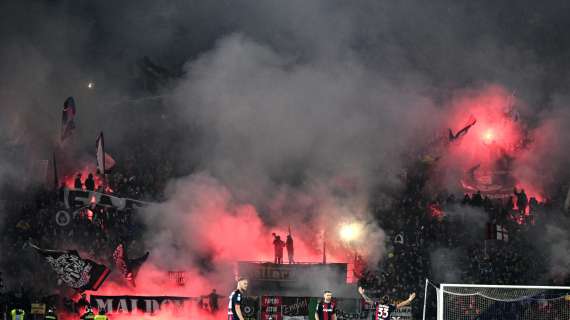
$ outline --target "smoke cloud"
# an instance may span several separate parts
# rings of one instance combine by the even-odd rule
[[[570,239],[569,239],[566,231],[561,226],[549,225],[546,228],[545,241],[550,243],[550,252],[547,252],[550,256],[549,264],[550,268],[549,272],[552,277],[556,279],[564,279],[568,274],[568,268],[570,265],[570,259],[568,258],[570,251]]]
[[[320,260],[323,229],[330,242],[331,255],[340,261],[355,248],[375,262],[383,257],[385,236],[369,206],[373,198],[390,197],[403,187],[399,177],[404,169],[449,128],[456,131],[473,108],[496,114],[514,97],[521,118],[513,127],[517,135],[528,135],[530,144],[518,153],[514,172],[522,184],[536,186],[536,194],[552,195],[560,192],[560,183],[568,178],[568,97],[564,95],[568,82],[567,53],[570,43],[564,39],[569,22],[562,14],[566,2],[558,1],[545,6],[532,1],[500,4],[493,2],[462,3],[452,0],[381,2],[371,0],[348,4],[337,0],[251,1],[124,1],[115,4],[59,1],[29,3],[15,0],[0,4],[0,12],[10,12],[0,23],[0,38],[4,46],[0,56],[0,106],[0,185],[24,173],[31,163],[20,159],[45,160],[57,149],[62,104],[67,96],[75,96],[78,106],[76,135],[70,148],[78,159],[89,159],[96,133],[104,131],[109,150],[120,161],[128,157],[133,145],[142,145],[157,158],[141,165],[153,166],[164,158],[174,157],[174,176],[165,191],[166,200],[145,210],[142,217],[147,226],[146,244],[152,252],[151,265],[140,273],[189,266],[209,283],[227,285],[233,274],[231,263],[237,259],[271,260],[271,231],[284,235],[290,224],[297,240],[299,259]],[[146,96],[144,77],[136,64],[146,55],[175,74],[153,90],[159,98]],[[452,183],[464,170],[462,147],[441,159],[449,173],[435,179],[438,189],[458,190]],[[341,243],[337,232],[339,224],[355,220],[364,224],[363,242]],[[435,251],[434,261],[457,258],[455,252]],[[94,90],[86,87],[88,80],[96,83]],[[6,152],[8,146],[17,146],[16,151]]]

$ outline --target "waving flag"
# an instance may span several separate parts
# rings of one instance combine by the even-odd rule
[[[469,129],[475,125],[477,121],[475,117],[471,115],[464,127],[456,133],[454,134],[452,130],[448,128],[449,136],[449,141],[452,142],[460,138],[468,133]]]
[[[104,139],[103,132],[101,132],[98,137],[96,141],[96,146],[97,168],[97,172],[100,174],[104,174],[109,173],[116,163],[114,159],[107,153],[105,151]]]
[[[68,97],[64,103],[62,114],[62,120],[61,141],[62,141],[71,136],[75,127],[74,120],[76,113],[76,109],[75,102],[73,97]]]
[[[91,260],[81,258],[77,251],[73,250],[67,251],[45,250],[33,245],[30,246],[45,258],[48,263],[57,274],[59,279],[64,283],[70,287],[81,291],[90,290],[97,290],[106,279],[110,272],[110,269],[103,265],[98,264]]]
[[[125,244],[120,243],[116,248],[113,254],[113,258],[118,269],[129,282],[135,287],[135,279],[141,266],[147,259],[149,255],[149,252],[147,252],[142,256],[138,258],[134,259],[129,259],[127,253]]]

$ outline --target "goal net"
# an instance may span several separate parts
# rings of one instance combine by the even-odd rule
[[[429,294],[431,284],[426,282],[426,298],[430,297],[436,300],[430,304],[436,306],[435,314],[429,310],[429,300],[425,304],[424,319],[449,320],[500,320],[504,319],[513,320],[570,320],[570,287],[526,286],[491,285],[443,284],[436,288]]]

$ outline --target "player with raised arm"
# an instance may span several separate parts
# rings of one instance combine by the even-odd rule
[[[416,294],[414,293],[410,294],[408,299],[399,303],[395,305],[390,303],[389,298],[386,294],[379,301],[377,300],[375,301],[367,296],[364,289],[362,287],[358,287],[358,292],[367,303],[372,304],[375,308],[375,314],[373,319],[375,320],[390,319],[390,315],[397,309],[401,308],[410,304],[415,298]]]
[[[243,312],[241,308],[242,302],[248,287],[248,280],[245,278],[239,278],[237,283],[237,287],[235,291],[233,291],[229,297],[228,314],[228,320],[244,320]]]

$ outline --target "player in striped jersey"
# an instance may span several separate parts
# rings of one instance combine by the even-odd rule
[[[416,294],[414,293],[410,294],[408,299],[395,305],[390,303],[388,296],[383,296],[379,301],[375,301],[367,296],[364,292],[364,288],[360,287],[359,286],[358,291],[364,300],[368,303],[374,305],[375,309],[375,314],[373,319],[376,320],[390,319],[390,315],[397,309],[401,308],[410,304],[415,298]]]
[[[315,320],[337,320],[336,311],[336,303],[332,299],[332,292],[327,290],[328,291],[324,291],[323,298],[317,305],[315,312]]]
[[[229,297],[228,314],[228,320],[244,320],[243,312],[241,308],[242,303],[245,296],[245,293],[248,287],[248,280],[245,278],[239,278],[237,284],[237,289],[231,293]]]

